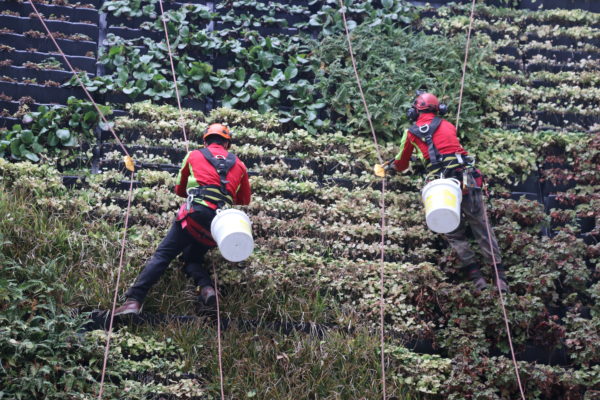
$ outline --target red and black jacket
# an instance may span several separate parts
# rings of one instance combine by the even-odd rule
[[[177,178],[177,183],[175,187],[175,192],[178,196],[187,197],[187,193],[188,189],[205,187],[206,186],[221,186],[221,181],[220,176],[215,168],[198,149],[188,153],[185,158]],[[237,159],[235,163],[227,174],[226,178],[228,182],[225,188],[233,200],[233,204],[240,205],[246,205],[250,203],[251,193],[247,170],[247,168],[241,160]],[[213,143],[206,148],[215,156],[226,157],[229,153],[223,146]],[[217,209],[218,205],[207,200],[201,203],[213,209]]]
[[[429,146],[424,141],[408,130],[404,134],[401,141],[400,150],[394,161],[394,168],[399,171],[403,171],[408,168],[412,152],[416,147],[419,158],[429,164],[430,159],[429,150]],[[435,148],[441,156],[454,154],[467,155],[469,154],[460,144],[457,135],[455,126],[443,118],[433,137],[433,144]],[[435,113],[421,113],[418,118],[415,125],[418,127],[431,124],[435,117]]]

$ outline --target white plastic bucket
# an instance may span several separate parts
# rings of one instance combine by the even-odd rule
[[[244,260],[252,254],[254,245],[251,228],[251,222],[248,216],[244,212],[234,209],[221,210],[219,209],[211,224],[211,233],[215,242],[216,242],[223,257],[229,261],[234,262],[239,262]]]
[[[459,181],[455,179],[436,179],[425,186],[422,190],[422,197],[425,207],[427,225],[433,231],[439,233],[448,233],[453,231],[459,226],[460,222],[462,194],[461,186]]]

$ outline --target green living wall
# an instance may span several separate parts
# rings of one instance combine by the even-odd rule
[[[376,156],[357,97],[335,1],[318,8],[308,3],[301,13],[320,32],[309,38],[272,36],[262,29],[271,22],[268,9],[253,30],[254,19],[227,14],[233,29],[222,40],[241,55],[220,68],[193,56],[197,38],[206,32],[193,28],[179,49],[178,68],[206,68],[206,77],[196,70],[180,82],[197,101],[208,99],[209,88],[238,110],[222,107],[209,112],[185,109],[183,122],[194,146],[208,122],[223,121],[235,128],[234,152],[249,165],[254,202],[244,209],[252,218],[257,250],[243,265],[226,264],[214,250],[207,261],[216,268],[222,295],[222,316],[229,322],[223,334],[224,390],[230,398],[293,399],[381,398],[379,339],[379,181],[371,173]],[[593,63],[571,71],[534,71],[535,51],[566,51],[552,40],[519,42],[535,28],[561,22],[581,25],[586,38],[596,35],[596,14],[555,11],[532,13],[479,6],[461,125],[464,141],[490,179],[491,197],[487,206],[503,252],[512,289],[506,301],[527,399],[594,399],[600,389],[598,246],[599,140],[593,124],[558,126],[541,121],[540,99],[554,112],[587,115],[579,100],[596,98]],[[8,398],[92,398],[97,394],[104,340],[86,313],[110,308],[129,184],[119,148],[104,129],[98,142],[84,135],[97,120],[80,121],[81,112],[65,113],[55,124],[89,145],[100,174],[90,174],[79,148],[66,142],[40,152],[38,163],[0,161],[2,274],[0,280],[2,343],[1,396]],[[456,255],[425,226],[420,204],[421,168],[415,165],[410,173],[388,177],[385,276],[385,353],[389,398],[519,398],[497,296],[490,290],[474,296],[458,267]],[[384,158],[396,153],[394,140],[405,126],[404,111],[417,87],[437,88],[451,107],[450,121],[456,117],[457,87],[468,10],[462,6],[425,11],[419,19],[413,9],[400,2],[357,2],[348,7],[359,66],[381,139]],[[138,93],[134,100],[152,96],[152,102],[114,103],[112,109],[126,109],[111,121],[138,164],[120,293],[133,281],[168,227],[180,202],[172,192],[174,173],[186,153],[163,46],[149,43],[147,54],[117,37],[105,56],[117,93],[147,77],[135,68],[164,68],[149,94]],[[106,398],[214,398],[220,395],[214,316],[197,306],[193,290],[176,261],[144,305],[145,313],[196,316],[155,325],[137,325],[124,318],[112,343]],[[32,120],[5,132],[5,154],[15,160],[10,141],[44,143],[39,121],[51,110],[40,110],[40,114],[23,113]],[[571,53],[596,54],[592,39],[578,39]],[[530,68],[516,71],[499,51],[507,52]],[[125,4],[109,3],[136,19],[153,8],[124,10]],[[535,190],[520,190],[514,185],[533,175]],[[306,105],[323,104],[312,110],[291,98],[308,89]],[[171,18],[208,18],[183,8]],[[241,2],[224,6],[238,12],[261,4]],[[383,47],[390,42],[397,46],[383,56]],[[120,64],[129,68],[119,84]],[[287,100],[288,111],[275,111]],[[497,70],[497,56],[506,63]]]

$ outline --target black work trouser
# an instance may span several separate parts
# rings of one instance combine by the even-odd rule
[[[136,279],[135,283],[127,290],[126,297],[142,302],[151,288],[161,277],[173,259],[183,252],[184,266],[184,271],[194,282],[195,286],[203,286],[212,285],[210,275],[203,265],[203,258],[207,251],[214,246],[209,246],[198,242],[182,228],[180,222],[174,221],[166,236],[159,245],[155,252]],[[195,205],[191,217],[209,231],[211,223],[215,215],[215,211],[207,207]]]

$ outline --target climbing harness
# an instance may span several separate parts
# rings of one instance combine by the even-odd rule
[[[467,194],[466,188],[472,186],[467,184],[467,176],[472,173],[476,179],[482,175],[474,168],[475,161],[474,157],[458,153],[450,154],[441,154],[434,143],[433,138],[443,120],[437,116],[433,118],[430,124],[426,124],[419,126],[414,124],[407,130],[425,143],[428,147],[429,160],[426,167],[428,180],[439,178],[453,177],[463,181],[463,194]]]
[[[221,156],[214,156],[208,148],[203,148],[199,150],[210,164],[214,167],[219,175],[220,179],[220,190],[221,194],[227,198],[226,202],[230,205],[232,204],[232,200],[225,186],[229,183],[226,178],[228,173],[235,164],[236,164],[237,158],[234,154],[230,153],[225,157]]]
[[[416,124],[412,125],[408,130],[428,145],[428,152],[431,165],[435,167],[442,162],[442,156],[436,147],[433,142],[433,136],[439,127],[442,121],[442,119],[436,116],[433,119],[430,124],[425,124],[421,126],[417,126]]]
[[[206,185],[187,189],[188,196],[185,203],[180,208],[177,217],[177,221],[181,223],[181,227],[187,232],[194,237],[195,240],[202,244],[213,247],[217,245],[213,239],[210,230],[206,229],[192,217],[196,207],[203,207],[207,206],[207,202],[213,203],[220,209],[233,205],[233,199],[227,190],[226,186],[228,182],[226,178],[228,173],[237,161],[237,157],[230,152],[226,157],[213,155],[207,147],[196,151],[200,151],[205,158],[215,169],[219,175],[220,179],[220,185]]]

